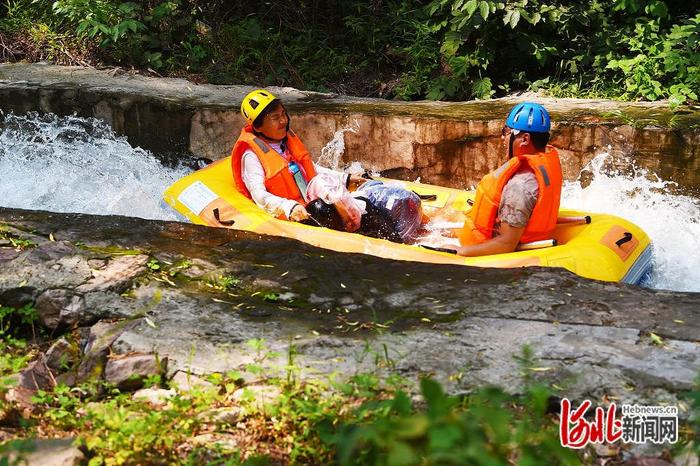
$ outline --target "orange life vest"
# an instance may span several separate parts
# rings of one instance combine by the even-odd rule
[[[562,179],[562,173],[558,154],[555,148],[547,145],[545,152],[514,157],[496,170],[483,177],[477,187],[474,204],[466,219],[464,226],[458,235],[461,245],[468,245],[481,243],[493,237],[495,224],[502,193],[507,182],[524,166],[534,173],[538,184],[538,197],[530,218],[520,241],[522,243],[546,239],[550,239],[556,225],[561,195]]]
[[[265,184],[267,191],[277,196],[293,200],[302,204],[306,204],[289,168],[289,164],[292,160],[299,165],[307,183],[317,174],[307,149],[291,129],[287,133],[287,147],[291,156],[291,161],[286,159],[271,147],[265,141],[254,134],[250,124],[242,129],[241,133],[232,150],[232,166],[234,183],[238,191],[250,198],[252,198],[242,179],[242,159],[244,152],[248,149],[252,150],[257,156],[265,172]]]

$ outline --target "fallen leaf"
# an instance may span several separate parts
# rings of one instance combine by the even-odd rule
[[[430,323],[432,321],[428,318],[421,318],[421,321],[424,322]]]
[[[544,372],[548,371],[552,369],[551,367],[533,367],[528,369],[531,371],[534,372]]]
[[[346,286],[341,282],[340,284],[341,288],[344,288],[345,290]]]
[[[650,331],[649,336],[650,337],[652,344],[654,344],[659,346],[663,346],[665,344],[664,343],[663,339],[654,333]]]
[[[53,233],[50,233],[49,236],[49,240],[53,242],[55,241],[55,239]]]
[[[672,321],[675,323],[679,324],[683,324],[686,323],[682,320],[681,320],[676,319]]]
[[[145,317],[145,321],[149,326],[153,328],[157,328],[156,324],[148,317]]]
[[[227,301],[216,298],[212,298],[212,301],[219,303],[234,304],[231,302]]]

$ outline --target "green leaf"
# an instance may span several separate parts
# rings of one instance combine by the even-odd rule
[[[683,104],[686,100],[685,96],[684,96],[680,94],[674,94],[669,97],[668,102],[669,100],[669,106],[671,110],[675,110],[678,106]]]
[[[418,439],[425,436],[430,430],[430,421],[423,415],[418,415],[414,416],[401,418],[399,423],[395,427],[394,433],[399,438],[407,440]]]
[[[505,25],[509,24],[511,16],[512,16],[513,12],[513,10],[507,10],[503,20],[504,25]]]
[[[665,343],[664,343],[663,339],[656,334],[652,332],[649,332],[649,336],[652,343],[653,344],[659,346],[664,346]]]
[[[668,9],[666,5],[663,1],[655,1],[646,7],[645,10],[648,13],[658,18],[666,18],[668,15]]]
[[[469,0],[465,5],[466,12],[467,14],[467,18],[471,18],[477,9],[478,8],[478,4],[477,0]]]
[[[487,99],[491,97],[494,93],[492,87],[492,83],[490,78],[483,78],[475,81],[472,86],[472,93],[476,99]]]
[[[411,465],[415,464],[416,456],[412,448],[404,442],[398,442],[393,444],[391,449],[389,450],[386,464],[389,466],[398,466]]]
[[[394,400],[392,402],[392,409],[398,414],[405,416],[410,415],[412,408],[411,399],[401,390],[397,390],[395,394]]]
[[[131,2],[126,2],[124,3],[123,3],[118,6],[118,10],[122,13],[127,14],[129,14],[139,9],[139,5],[135,3]]]
[[[485,22],[486,18],[487,19],[490,12],[490,6],[488,1],[484,0],[482,0],[479,5],[480,13]]]
[[[509,22],[511,29],[514,29],[517,25],[520,19],[520,13],[518,10],[514,10],[516,11],[513,11]]]

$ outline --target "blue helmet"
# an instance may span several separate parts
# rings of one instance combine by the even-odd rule
[[[550,117],[547,111],[542,105],[536,103],[526,102],[517,105],[512,109],[505,123],[509,128],[527,132],[542,133],[549,132],[551,126]]]

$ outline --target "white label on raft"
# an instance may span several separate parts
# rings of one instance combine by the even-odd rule
[[[396,198],[394,197],[390,197],[388,202],[387,202],[385,207],[387,210],[391,210],[393,208]]]
[[[213,191],[200,181],[196,181],[196,182],[184,189],[178,197],[178,201],[185,205],[190,211],[196,215],[199,215],[205,208],[208,205],[219,197]]]

